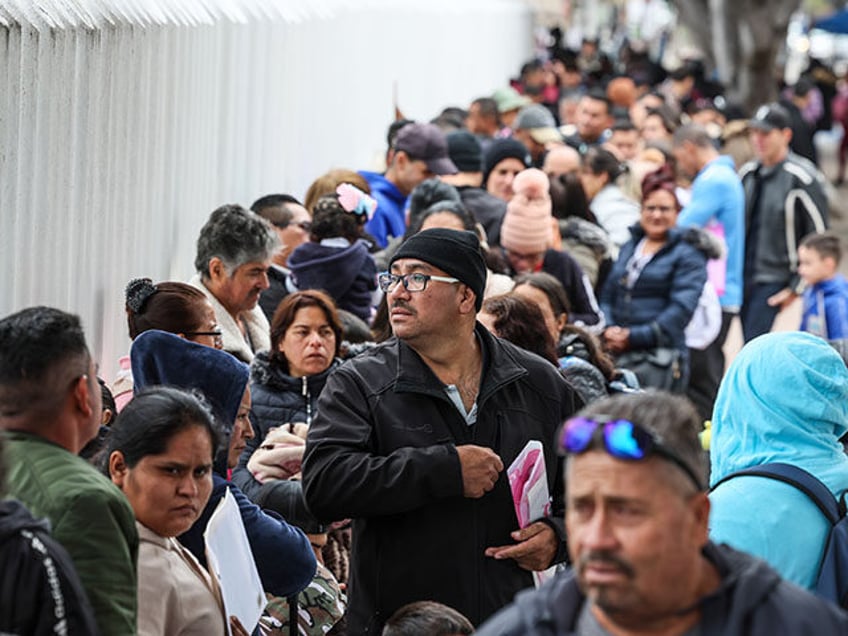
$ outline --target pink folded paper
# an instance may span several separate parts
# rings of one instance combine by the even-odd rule
[[[510,483],[516,515],[520,528],[524,528],[532,521],[547,515],[550,511],[550,503],[544,457],[541,442],[532,439],[508,468],[508,478]]]
[[[530,440],[508,469],[507,474],[509,480],[517,519],[520,528],[524,528],[532,522],[549,515],[551,507],[543,449],[541,442],[537,440]],[[537,587],[553,575],[555,568],[551,567],[547,570],[533,573],[535,583]]]

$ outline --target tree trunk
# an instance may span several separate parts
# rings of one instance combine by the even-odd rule
[[[726,87],[728,97],[751,109],[775,98],[777,89],[775,62],[778,53],[784,45],[790,15],[800,6],[801,0],[678,0],[673,3],[678,11],[680,22],[688,28],[693,38],[705,53],[705,66],[717,69],[719,79]]]

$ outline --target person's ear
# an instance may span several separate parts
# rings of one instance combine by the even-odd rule
[[[105,425],[112,419],[113,415],[113,411],[108,408],[103,408],[101,414],[101,425]]]
[[[467,285],[461,285],[460,312],[462,314],[472,313],[476,316],[477,311],[476,306],[476,295],[472,289]]]
[[[568,322],[568,317],[567,313],[563,312],[556,319],[556,324],[558,332],[561,333],[565,326]]]
[[[109,475],[113,483],[117,486],[122,489],[128,472],[128,467],[126,464],[124,456],[121,451],[115,450],[110,454],[108,462]]]
[[[692,496],[688,503],[693,516],[693,531],[694,535],[693,539],[700,545],[706,544],[709,539],[709,524],[710,502],[709,498],[706,492],[699,492]]]
[[[90,394],[91,388],[89,385],[89,378],[88,374],[82,374],[75,382],[73,388],[73,397],[75,405],[84,416],[88,418],[93,414],[93,407]]]
[[[210,259],[208,266],[209,276],[212,281],[217,282],[221,282],[228,277],[227,276],[226,268],[222,260],[219,257],[215,256]]]
[[[405,151],[400,150],[395,152],[394,159],[393,159],[395,167],[400,171],[405,170],[410,162],[410,158]]]

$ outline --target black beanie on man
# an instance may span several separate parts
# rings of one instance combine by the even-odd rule
[[[469,287],[474,291],[476,311],[480,311],[482,305],[487,275],[486,266],[480,248],[480,244],[476,235],[469,231],[461,231],[443,228],[434,228],[419,232],[403,242],[390,261],[389,267],[397,260],[407,258],[417,259],[439,268]]]

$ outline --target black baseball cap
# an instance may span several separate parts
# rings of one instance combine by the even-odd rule
[[[749,127],[767,132],[776,129],[782,129],[791,128],[791,119],[789,113],[784,107],[777,103],[771,103],[759,107],[753,117],[748,123]]]
[[[449,157],[448,144],[444,133],[436,126],[432,124],[414,123],[405,126],[400,130],[395,139],[394,147],[395,151],[404,151],[411,159],[425,161],[430,171],[436,175],[456,174],[458,170]]]

